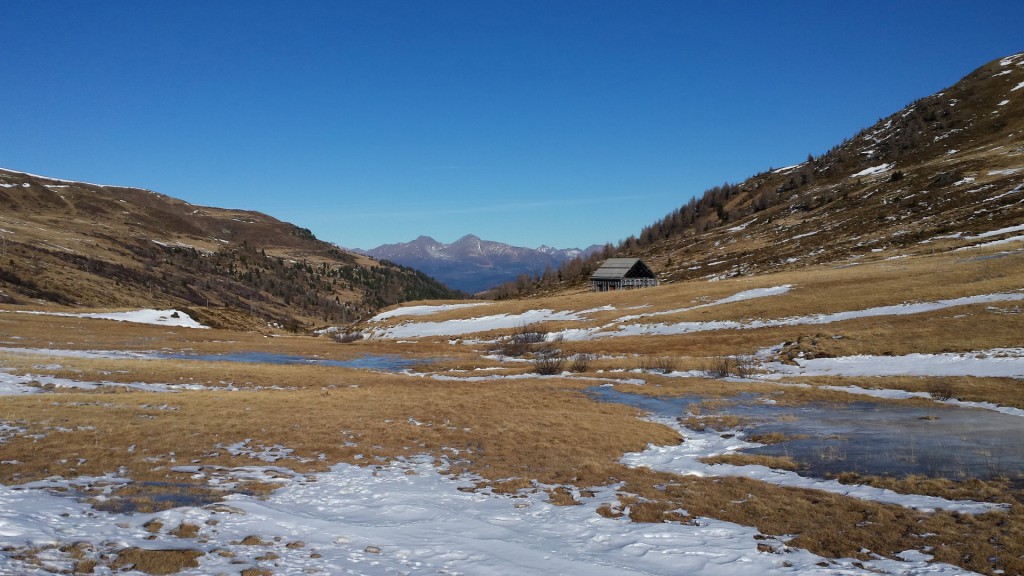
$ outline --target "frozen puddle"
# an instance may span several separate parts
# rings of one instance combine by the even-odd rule
[[[0,485],[0,573],[32,575],[73,569],[75,561],[58,547],[76,542],[89,560],[133,546],[151,550],[190,549],[200,552],[199,567],[183,570],[180,574],[236,573],[249,567],[263,567],[275,574],[565,574],[610,575],[858,574],[943,575],[965,574],[962,569],[942,564],[928,564],[929,556],[911,550],[901,554],[905,561],[880,559],[854,564],[853,560],[831,561],[768,539],[785,553],[759,552],[755,529],[705,518],[691,524],[638,524],[596,514],[599,504],[617,502],[614,488],[597,489],[597,495],[580,506],[557,507],[547,502],[544,493],[513,497],[459,491],[471,483],[441,475],[426,457],[382,467],[338,465],[314,478],[295,480],[263,501],[236,494],[220,505],[178,508],[157,513],[128,516],[98,512],[84,504],[37,490],[17,490]],[[178,538],[167,533],[184,523],[200,527],[196,538]],[[39,566],[15,558],[28,548],[38,549]],[[154,535],[143,527],[156,518],[164,527]],[[111,573],[102,563],[97,573]]]
[[[160,359],[173,359],[224,362],[253,363],[264,363],[286,365],[313,365],[376,370],[392,372],[398,372],[416,364],[429,362],[429,360],[408,358],[398,355],[375,355],[367,354],[351,360],[336,360],[267,352],[239,352],[224,354],[190,354],[184,353],[166,354],[160,353],[153,357]]]
[[[1005,477],[1021,480],[1024,469],[1024,447],[1019,440],[1024,434],[1024,418],[983,409],[937,404],[932,408],[863,402],[838,405],[779,406],[765,403],[752,396],[733,404],[726,404],[714,412],[750,419],[744,426],[744,435],[780,433],[792,439],[776,444],[762,445],[733,438],[723,439],[716,433],[703,434],[679,427],[674,419],[686,415],[691,406],[701,403],[696,397],[659,398],[625,393],[606,387],[594,387],[588,391],[596,399],[628,404],[651,412],[680,430],[687,439],[680,447],[660,447],[666,453],[692,450],[701,445],[701,451],[687,454],[691,459],[689,472],[711,475],[748,475],[749,470],[762,467],[711,466],[698,462],[697,458],[730,452],[736,452],[791,457],[806,467],[800,471],[806,477],[823,478],[843,472],[901,477],[910,474],[953,479]],[[795,473],[774,472],[763,479],[782,481],[784,476],[796,477]],[[853,487],[840,485],[829,491],[849,491]],[[802,480],[792,485],[805,485]],[[794,477],[784,482],[796,482]]]

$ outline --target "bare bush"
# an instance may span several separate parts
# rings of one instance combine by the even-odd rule
[[[733,370],[734,364],[733,360],[727,356],[716,356],[705,364],[702,371],[710,378],[725,378],[731,375]]]
[[[748,378],[753,374],[756,364],[753,357],[749,356],[736,356],[734,359],[734,372],[737,377],[744,378]]]
[[[546,333],[528,329],[528,326],[522,325],[511,336],[499,342],[498,352],[504,356],[513,357],[522,357],[531,351],[536,345],[545,341]]]
[[[929,388],[930,395],[935,399],[941,401],[947,401],[955,397],[955,389],[952,383],[943,381],[939,381],[932,384]]]
[[[666,356],[653,357],[647,356],[643,356],[638,359],[638,368],[643,371],[648,372],[653,372],[667,374],[675,371],[678,366],[678,360],[676,357]]]
[[[588,371],[595,356],[589,353],[576,353],[569,358],[569,371],[576,373],[580,373]]]
[[[707,377],[712,378],[726,378],[731,376],[735,376],[741,378],[746,378],[752,375],[756,365],[753,358],[749,356],[716,356],[704,364],[702,370]]]
[[[566,360],[565,356],[558,350],[552,348],[537,354],[533,361],[534,367],[537,373],[541,375],[552,375],[561,374],[564,368]]]

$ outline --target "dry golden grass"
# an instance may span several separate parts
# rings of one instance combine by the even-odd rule
[[[205,553],[198,550],[147,550],[133,547],[125,549],[118,553],[118,558],[110,565],[114,570],[133,569],[147,574],[158,575],[174,574],[186,568],[195,568],[199,566],[198,559]]]
[[[765,535],[794,535],[786,543],[832,558],[848,557],[868,559],[864,551],[890,557],[903,550],[931,546],[937,561],[949,563],[987,574],[1000,569],[1009,575],[1024,572],[1024,517],[1018,505],[1009,511],[972,515],[941,512],[927,514],[901,507],[868,502],[816,491],[774,486],[744,478],[702,478],[659,473],[637,468],[627,473],[622,491],[646,502],[656,503],[661,510],[685,509],[693,517],[713,517],[757,528]],[[614,515],[615,509],[605,509],[605,515]]]
[[[900,478],[861,475],[853,472],[839,474],[835,479],[845,484],[865,484],[892,490],[899,493],[929,495],[952,499],[998,502],[1017,505],[1024,504],[1024,495],[1018,490],[1013,490],[1011,479],[1003,478],[984,480],[973,478],[961,481],[917,475],[910,475]]]
[[[786,382],[806,383],[814,388],[786,390],[781,396],[790,396],[803,395],[809,397],[816,394],[815,389],[824,396],[834,398],[842,396],[853,398],[857,396],[837,391],[823,391],[817,388],[823,386],[839,386],[843,387],[856,386],[868,389],[882,389],[903,390],[913,392],[925,392],[940,400],[945,396],[965,401],[988,402],[1005,406],[1024,408],[1024,396],[1021,391],[1024,386],[1021,380],[1009,378],[957,377],[920,377],[898,376],[876,377],[807,377],[787,378]],[[931,405],[929,400],[900,400],[901,403],[914,403],[924,406]],[[872,401],[879,401],[873,397]]]
[[[277,463],[300,474],[321,471],[338,462],[377,466],[390,459],[426,453],[448,461],[454,475],[467,470],[484,478],[475,489],[511,494],[545,485],[552,503],[577,504],[574,488],[623,483],[619,505],[603,507],[598,513],[649,522],[685,522],[699,515],[755,526],[764,533],[796,535],[790,543],[830,557],[858,557],[863,547],[883,556],[931,545],[938,560],[985,572],[1024,573],[1024,517],[1017,503],[1011,511],[980,515],[926,514],[819,492],[782,488],[740,478],[693,478],[628,468],[618,463],[622,453],[680,441],[672,429],[638,419],[636,409],[591,401],[579,391],[595,381],[584,378],[454,381],[327,367],[168,360],[87,359],[25,354],[8,348],[98,349],[203,353],[272,352],[345,360],[368,354],[398,354],[424,359],[422,370],[457,377],[534,372],[532,364],[486,360],[493,343],[449,344],[450,337],[420,338],[414,343],[366,340],[341,345],[327,338],[158,327],[85,319],[0,313],[0,369],[6,372],[112,383],[92,392],[57,391],[3,399],[0,421],[26,429],[3,444],[4,459],[20,462],[0,468],[0,482],[15,484],[52,476],[98,476],[124,468],[134,484],[114,490],[112,503],[149,511],[176,504],[171,495],[204,503],[223,494],[200,479],[170,469],[180,465],[198,466],[209,476],[224,473],[214,469],[262,463],[246,455],[231,456],[226,447],[244,442],[255,453],[272,446],[293,450]],[[702,370],[714,357],[747,354],[785,342],[801,342],[823,355],[966,351],[1020,345],[1024,317],[1015,302],[956,307],[925,314],[858,319],[826,325],[714,331],[672,336],[612,338],[558,344],[565,354],[595,354],[583,377],[643,380],[645,385],[619,387],[632,393],[696,398],[688,425],[731,433],[745,422],[719,412],[730,402],[769,399],[780,405],[855,402],[864,397],[820,388],[829,385],[904,389],[1023,407],[1019,380],[990,378],[788,378],[809,387],[788,387],[772,382],[667,377],[659,373],[658,359],[670,358],[675,370]],[[584,292],[447,311],[428,317],[398,317],[386,323],[454,319],[543,308],[580,311],[612,304],[617,310],[591,313],[588,321],[551,323],[538,329],[599,326],[628,314],[672,310],[719,299],[753,288],[793,284],[788,294],[639,320],[645,322],[778,318],[1015,290],[1024,284],[1024,255],[965,262],[971,253],[873,263],[847,268],[819,268],[711,283],[693,282],[631,292],[593,294]],[[1020,492],[1013,484],[857,478],[861,481],[898,490],[1019,503]],[[168,394],[137,392],[118,385],[134,383],[201,384],[209,389]],[[262,480],[234,488],[259,496],[279,487],[282,478],[269,474]],[[156,530],[195,538],[196,526],[152,526]],[[752,456],[731,455],[712,460],[739,464],[756,463]],[[791,467],[780,459],[756,460],[774,467]],[[513,329],[468,338],[507,336]],[[86,570],[94,560],[83,556],[79,563]],[[901,401],[932,406],[931,400]]]
[[[753,465],[759,465],[777,469],[790,470],[798,470],[802,468],[800,464],[794,458],[787,456],[771,456],[740,453],[730,453],[700,459],[701,462],[708,464],[729,464],[738,466]]]
[[[581,482],[599,484],[608,480],[599,471],[624,452],[643,449],[649,441],[664,443],[679,441],[677,435],[665,427],[635,419],[636,411],[627,407],[593,402],[559,382],[529,382],[474,384],[410,381],[399,376],[374,375],[375,382],[335,388],[328,395],[317,389],[246,392],[185,392],[171,395],[143,393],[105,395],[99,404],[94,394],[49,394],[9,398],[0,408],[0,420],[28,428],[28,434],[43,434],[41,440],[23,436],[11,438],[4,445],[5,457],[22,463],[2,468],[2,482],[17,483],[51,476],[101,475],[125,465],[135,481],[189,481],[168,468],[179,463],[232,466],[250,463],[249,457],[229,455],[224,447],[249,439],[253,449],[280,445],[295,450],[284,463],[300,472],[322,470],[335,461],[360,463],[356,456],[389,458],[427,452],[440,456],[455,449],[463,466],[494,480],[519,476],[554,484]]]

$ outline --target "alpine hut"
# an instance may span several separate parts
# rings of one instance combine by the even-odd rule
[[[630,289],[657,286],[659,283],[657,278],[650,268],[639,259],[635,258],[609,258],[591,275],[591,291],[602,291]]]

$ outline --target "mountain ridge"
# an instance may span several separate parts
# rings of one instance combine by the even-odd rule
[[[542,281],[529,288],[508,283],[497,291],[498,296],[523,296],[540,291],[581,288],[604,256],[642,257],[664,282],[722,279],[819,264],[854,265],[863,259],[892,258],[937,251],[955,250],[993,240],[1017,248],[1024,225],[1024,52],[991,60],[943,90],[921,98],[856,133],[823,154],[783,168],[770,168],[739,183],[714,186],[618,244],[610,253],[571,261],[561,267],[558,282]]]
[[[560,249],[544,246],[535,249],[515,246],[495,241],[485,240],[474,234],[467,234],[448,244],[442,243],[427,235],[422,235],[409,242],[382,245],[368,250],[353,249],[353,251],[379,259],[394,262],[420,270],[454,288],[473,293],[477,293],[523,275],[539,276],[549,269],[556,269],[565,261],[601,248],[592,246],[582,250],[578,248]]]
[[[188,308],[193,316],[210,325],[250,329],[270,324],[297,329],[357,321],[388,305],[414,299],[466,297],[417,271],[396,264],[377,262],[317,239],[311,231],[255,211],[199,206],[155,192],[132,187],[90,184],[0,168],[0,234],[4,250],[0,262],[0,304],[51,304],[80,307],[163,307]]]

